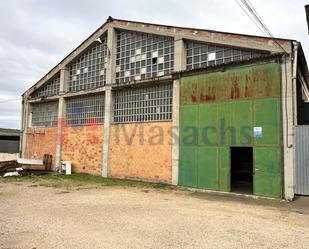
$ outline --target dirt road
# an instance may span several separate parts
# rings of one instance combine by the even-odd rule
[[[184,191],[120,187],[86,188],[76,188],[69,190],[61,188],[42,187],[28,183],[0,183],[0,248],[45,248],[170,248],[309,248],[309,213],[298,211],[288,204],[276,201],[269,205],[260,204],[254,200],[247,201],[236,197],[223,197],[206,194],[194,194]]]

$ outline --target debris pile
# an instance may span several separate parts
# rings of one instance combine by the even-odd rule
[[[20,167],[20,166],[16,160],[12,160],[8,161],[4,161],[0,162],[0,176],[9,176],[13,175],[12,173],[16,174],[17,171],[18,175],[22,175],[18,173],[24,170]],[[17,170],[17,169],[21,169],[22,170]]]
[[[36,174],[36,175],[49,173],[51,169],[52,157],[51,155],[44,155],[44,160],[22,159],[6,161],[1,161],[0,164],[0,177],[17,176],[24,176],[32,174]]]

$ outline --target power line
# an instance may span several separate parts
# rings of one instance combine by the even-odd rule
[[[252,4],[249,0],[241,0],[241,4],[238,0],[235,0],[236,2],[242,9],[246,14],[260,30],[272,39],[286,54],[288,54],[286,51],[276,39],[271,32],[262,19]]]
[[[262,27],[266,34],[267,34],[272,37],[273,37],[272,33],[270,31],[263,21],[262,19],[253,6],[249,1],[250,0],[241,0],[245,7],[248,9],[255,19]]]
[[[238,0],[235,0],[235,1],[239,6],[245,13],[252,21],[262,33],[265,33],[263,29],[259,27],[259,25],[257,24],[255,20],[246,10],[241,4]]]

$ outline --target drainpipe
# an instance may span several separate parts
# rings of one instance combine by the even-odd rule
[[[293,61],[292,80],[292,90],[293,112],[293,124],[296,125],[297,125],[297,71],[298,55],[298,51],[299,43],[295,41],[293,43]]]

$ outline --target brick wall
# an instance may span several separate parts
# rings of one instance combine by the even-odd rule
[[[51,128],[28,128],[27,133],[25,154],[26,158],[37,159],[38,159],[42,160],[45,153],[46,154],[51,154],[52,156],[52,166],[54,169],[55,165],[56,152],[57,132],[57,128],[53,127]]]
[[[75,172],[91,174],[96,175],[101,175],[102,169],[102,157],[103,129],[103,125],[84,125],[86,126],[70,127],[64,127],[62,137],[62,160],[70,160],[72,163],[72,171]]]
[[[116,124],[111,125],[110,138],[109,161],[110,173],[109,175],[113,177],[137,179],[155,182],[162,182],[171,183],[172,165],[172,149],[170,131],[172,124],[171,122],[148,122],[150,123]]]

